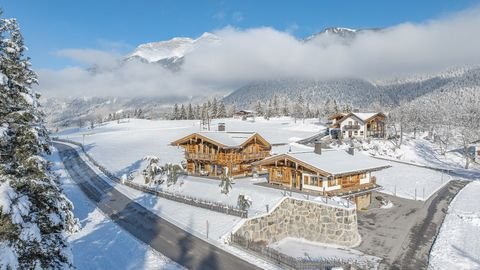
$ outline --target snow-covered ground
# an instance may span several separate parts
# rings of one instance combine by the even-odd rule
[[[321,258],[324,259],[339,259],[351,261],[355,261],[360,264],[367,266],[377,266],[381,260],[381,258],[367,255],[357,250],[328,245],[322,245],[318,243],[312,242],[302,239],[292,238],[288,237],[268,246],[290,256],[298,258],[313,260]],[[368,270],[372,268],[364,267]]]
[[[407,135],[406,135],[403,143],[398,149],[391,141],[385,140],[373,140],[369,143],[363,143],[362,148],[366,150],[369,154],[386,158],[422,165],[449,170],[451,170],[453,175],[460,178],[472,179],[476,179],[480,178],[480,165],[472,163],[469,170],[464,169],[465,163],[465,159],[462,154],[460,149],[450,146],[449,151],[446,152],[445,155],[441,155],[438,145],[427,139],[426,134],[419,134],[415,140]]]
[[[154,155],[160,157],[160,163],[180,163],[184,157],[182,149],[178,147],[174,147],[169,144],[180,138],[200,130],[200,120],[179,120],[175,121],[163,120],[150,120],[130,119],[130,122],[122,122],[118,125],[116,121],[105,123],[91,130],[86,128],[80,129],[76,128],[66,130],[54,135],[73,140],[84,144],[89,154],[112,172],[119,176],[127,172],[140,169],[143,156]],[[218,122],[226,123],[226,131],[256,131],[263,137],[273,144],[284,144],[315,135],[324,128],[317,123],[318,119],[309,119],[295,123],[289,118],[273,118],[268,121],[262,118],[257,118],[255,122],[232,119],[217,119],[212,121],[211,126],[212,130],[216,130]],[[284,146],[278,149],[288,149]]]
[[[74,205],[74,216],[80,220],[81,227],[79,231],[69,236],[68,240],[71,245],[74,258],[74,264],[77,269],[184,269],[168,258],[152,249],[148,246],[140,242],[135,238],[101,213],[99,209],[87,198],[65,170],[56,150],[53,148],[53,152],[49,159],[54,164],[53,169],[60,177],[60,181],[67,197]]]
[[[480,194],[480,182],[472,182],[459,192],[450,205],[445,219],[430,254],[430,265],[435,269],[480,269],[480,205],[477,200]]]
[[[452,179],[451,176],[443,172],[425,168],[393,162],[387,162],[391,167],[371,174],[377,178],[377,183],[383,187],[383,189],[379,191],[381,192],[412,200],[426,200],[433,194]]]

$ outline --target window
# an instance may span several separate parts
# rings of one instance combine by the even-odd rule
[[[328,181],[328,185],[329,187],[334,186],[338,185],[337,184],[337,183],[336,179],[329,179]]]
[[[354,122],[350,121],[349,120],[348,125],[352,125],[352,123]]]
[[[316,176],[310,176],[310,178],[309,185],[316,186],[320,185],[319,184],[319,178]]]
[[[360,131],[360,135],[364,135],[364,131]]]
[[[358,131],[354,131],[354,135],[358,135]]]
[[[358,121],[355,121],[355,125],[359,125]]]

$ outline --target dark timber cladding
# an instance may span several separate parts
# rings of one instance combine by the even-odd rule
[[[376,178],[370,175],[372,171],[383,169],[389,166],[385,163],[360,154],[355,155],[352,151],[349,153],[342,150],[324,150],[321,152],[304,152],[290,153],[273,156],[257,162],[253,164],[258,171],[268,172],[268,183],[281,185],[302,190],[310,190],[328,196],[355,196],[359,208],[367,207],[370,203],[370,195],[371,191],[380,188],[376,183]]]
[[[185,156],[187,163],[187,170],[189,174],[194,175],[219,177],[226,169],[229,176],[246,176],[252,173],[251,163],[270,156],[271,144],[256,132],[236,132],[214,131],[205,131],[192,134],[173,142],[172,145],[182,146],[185,150]]]

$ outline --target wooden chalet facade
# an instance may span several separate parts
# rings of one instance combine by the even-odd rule
[[[349,114],[339,113],[335,114],[329,117],[330,124],[329,128],[335,131],[335,137],[344,138],[381,138],[385,137],[385,125],[386,115],[382,113],[356,113],[347,113]],[[331,131],[331,135],[333,138],[333,134]]]
[[[193,175],[218,177],[222,175],[225,168],[228,168],[228,174],[233,177],[240,176],[247,176],[252,174],[252,162],[258,161],[270,156],[271,144],[257,133],[253,132],[231,132],[219,131],[209,132],[205,131],[192,134],[173,142],[172,145],[182,146],[185,150],[185,154],[187,170],[188,174]]]
[[[349,153],[342,150],[327,150],[321,151],[320,147],[316,147],[316,151],[312,152],[287,153],[273,156],[254,163],[258,171],[268,171],[268,182],[272,184],[278,184],[289,188],[293,188],[301,190],[309,190],[324,196],[354,197],[358,209],[369,207],[371,200],[371,192],[379,188],[377,184],[374,176],[370,176],[372,171],[384,169],[389,166],[382,162],[360,154],[355,155],[352,148]]]

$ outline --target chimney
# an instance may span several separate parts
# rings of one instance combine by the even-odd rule
[[[355,153],[354,147],[352,146],[351,145],[348,149],[348,153],[353,156]]]
[[[319,154],[317,155],[321,155],[322,151],[322,143],[320,142],[315,142],[314,147],[314,153]]]
[[[218,123],[218,131],[225,131],[225,123]]]

